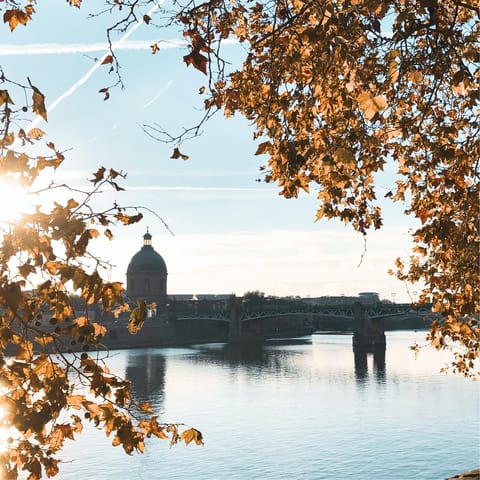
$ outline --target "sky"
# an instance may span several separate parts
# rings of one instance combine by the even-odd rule
[[[338,221],[314,221],[318,205],[314,190],[292,201],[278,195],[278,186],[256,182],[265,157],[255,156],[256,146],[250,125],[240,117],[226,119],[218,114],[205,125],[202,135],[182,145],[180,150],[191,158],[187,161],[170,158],[173,147],[150,138],[141,129],[141,124],[158,124],[174,134],[196,124],[202,116],[202,99],[197,92],[207,77],[181,62],[187,52],[178,33],[143,24],[134,25],[120,37],[117,52],[125,88],[112,90],[108,102],[97,91],[111,83],[107,68],[94,61],[104,56],[105,30],[112,17],[88,18],[95,2],[85,1],[80,10],[70,8],[65,0],[53,0],[35,5],[37,12],[27,27],[20,26],[12,33],[5,24],[0,30],[0,63],[6,76],[24,83],[27,77],[45,94],[49,123],[37,118],[34,122],[58,148],[67,150],[65,163],[55,173],[54,180],[82,187],[101,165],[127,173],[123,192],[105,191],[99,203],[106,205],[114,201],[125,206],[144,206],[144,219],[140,224],[114,229],[114,241],[100,240],[95,251],[113,265],[105,274],[112,280],[124,281],[129,259],[142,247],[143,237],[148,225],[154,247],[165,259],[168,270],[168,293],[212,293],[241,295],[247,291],[260,290],[272,295],[318,296],[354,295],[360,292],[378,292],[384,299],[407,302],[415,298],[418,286],[406,286],[387,273],[397,257],[408,258],[412,221],[403,215],[403,207],[383,200],[384,229],[368,234],[365,249],[363,237]],[[12,195],[16,195],[15,209],[24,203],[36,203],[35,199],[25,199],[3,186],[0,190],[0,217],[12,213]],[[395,177],[391,165],[378,179],[380,198],[394,183]],[[241,59],[244,50],[232,42],[226,48],[233,65]],[[151,55],[150,44],[162,41],[157,55]],[[158,217],[169,225],[171,234]]]

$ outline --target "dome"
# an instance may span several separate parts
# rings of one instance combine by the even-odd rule
[[[132,274],[144,272],[150,272],[161,273],[165,275],[167,274],[167,269],[165,261],[160,254],[156,252],[151,244],[151,240],[152,236],[148,232],[143,236],[144,240],[144,245],[131,259],[127,269],[127,274]]]

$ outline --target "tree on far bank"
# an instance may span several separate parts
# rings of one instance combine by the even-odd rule
[[[338,218],[362,234],[383,225],[375,176],[388,165],[394,165],[398,179],[385,196],[405,205],[405,214],[416,218],[420,225],[412,234],[414,246],[409,259],[397,259],[395,275],[402,280],[425,284],[418,303],[431,303],[444,319],[431,325],[430,339],[435,348],[454,348],[451,369],[465,375],[474,375],[480,351],[480,331],[476,320],[480,312],[479,241],[480,86],[479,2],[466,0],[335,0],[213,1],[159,4],[151,0],[105,0],[102,15],[111,15],[111,28],[106,31],[112,50],[100,61],[112,72],[112,86],[121,82],[113,39],[139,21],[179,29],[189,46],[182,60],[206,78],[201,92],[205,109],[204,122],[217,112],[242,115],[255,126],[256,154],[264,156],[263,180],[277,184],[283,197],[296,198],[300,191],[315,191],[319,205],[315,218]],[[125,309],[121,283],[104,281],[102,268],[109,263],[90,255],[90,245],[102,234],[113,241],[112,224],[135,224],[142,214],[115,204],[107,210],[97,211],[92,200],[105,186],[120,191],[123,174],[112,167],[92,172],[91,189],[81,192],[68,185],[39,187],[39,206],[12,224],[2,224],[3,237],[0,243],[0,370],[0,403],[5,427],[12,431],[1,459],[4,477],[15,479],[24,469],[32,480],[58,474],[57,452],[89,422],[102,427],[115,445],[122,445],[126,452],[143,451],[146,436],[201,444],[201,434],[193,428],[180,433],[177,425],[163,425],[151,414],[149,404],[138,404],[130,397],[129,383],[110,372],[98,350],[106,330],[89,317],[89,306],[99,302],[106,312]],[[42,87],[27,80],[11,78],[3,69],[0,76],[0,176],[31,189],[53,169],[60,168],[66,153],[52,142],[43,143],[44,132],[24,119],[31,113],[48,120]],[[0,4],[6,29],[26,28],[35,15],[35,2],[5,1]],[[199,125],[176,137],[153,126],[143,126],[149,135],[174,142],[172,158],[187,158],[182,141],[199,132]],[[242,44],[247,52],[241,67],[227,71],[228,53],[222,46],[231,39]],[[41,205],[42,194],[59,188],[69,192],[68,201]],[[72,290],[82,297],[83,308],[71,304]],[[111,85],[100,89],[106,100],[114,92]],[[82,0],[67,0],[74,7],[83,8]],[[70,338],[70,345],[60,344],[59,336]],[[158,52],[159,44],[152,44],[152,53]]]

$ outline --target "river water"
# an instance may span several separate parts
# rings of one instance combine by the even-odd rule
[[[197,345],[186,348],[167,348],[112,351],[109,365],[132,380],[136,400],[149,400],[161,421],[184,422],[202,431],[205,443],[204,447],[179,445],[170,449],[165,441],[151,439],[144,454],[126,455],[100,432],[87,427],[77,440],[69,443],[62,455],[59,479],[144,480],[148,479],[239,480],[322,479],[437,480],[479,467],[480,460],[479,384],[450,374],[438,373],[447,357],[429,349],[422,349],[417,359],[409,348],[415,339],[421,344],[426,333],[392,332],[387,335],[386,357],[367,355],[354,357],[351,346],[351,335],[324,335],[270,342],[262,346]]]

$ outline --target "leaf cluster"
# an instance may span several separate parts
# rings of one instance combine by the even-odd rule
[[[264,181],[278,184],[280,194],[287,198],[295,198],[314,189],[319,205],[315,219],[339,219],[364,235],[372,228],[379,229],[383,223],[378,194],[405,205],[405,214],[414,217],[419,227],[412,232],[414,247],[409,260],[397,260],[397,269],[392,271],[401,281],[423,284],[420,303],[433,303],[435,311],[443,315],[444,321],[432,327],[431,336],[436,346],[459,347],[453,369],[467,375],[475,373],[475,361],[480,355],[478,317],[480,313],[480,281],[478,257],[480,246],[479,222],[480,96],[479,2],[448,0],[420,0],[412,2],[369,0],[341,0],[337,1],[283,0],[259,2],[228,2],[214,0],[207,2],[188,2],[176,17],[178,24],[192,37],[201,37],[210,53],[207,70],[209,94],[204,102],[206,111],[221,110],[228,117],[239,113],[251,122],[258,145],[256,154],[267,157],[261,170]],[[244,44],[246,55],[241,67],[228,73],[218,69],[220,47],[228,38]],[[389,188],[380,188],[375,178],[387,167],[396,169],[397,181]]]

